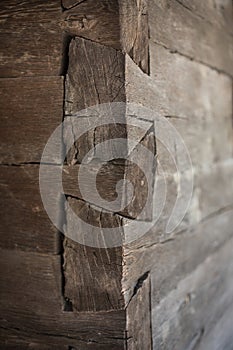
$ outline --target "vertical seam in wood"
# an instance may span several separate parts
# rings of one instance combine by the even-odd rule
[[[69,62],[69,49],[70,43],[73,37],[65,33],[63,35],[63,47],[61,67],[61,74],[64,78],[63,79],[63,113],[62,122],[64,122],[65,114],[65,106],[66,86],[66,75],[68,70]],[[63,311],[73,311],[72,301],[65,296],[65,288],[66,280],[64,270],[65,259],[64,258],[64,234],[60,232],[60,240],[61,262],[61,293],[63,301]],[[60,198],[60,227],[65,227],[67,218],[66,220],[65,202]],[[65,146],[63,134],[63,126],[62,129],[61,139],[62,151],[63,156],[65,152]],[[62,0],[61,0],[61,4],[62,10],[64,10],[62,4]]]

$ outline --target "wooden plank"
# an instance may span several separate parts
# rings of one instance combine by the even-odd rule
[[[129,149],[129,156],[126,162],[125,173],[125,179],[129,181],[134,190],[132,198],[130,202],[125,209],[121,212],[119,214],[129,218],[148,221],[152,220],[153,214],[153,196],[156,162],[155,158],[156,150],[156,144],[154,127],[153,123],[144,122],[143,129],[128,125],[127,127],[128,131],[129,143],[131,138],[129,129],[132,128],[134,135],[133,140],[137,139],[137,134],[142,133],[143,137],[136,142],[138,142],[131,153]],[[148,154],[144,155],[140,153],[141,147],[144,147],[144,150],[148,150]]]
[[[202,219],[216,212],[221,211],[222,208],[227,207],[233,206],[233,200],[232,196],[233,190],[233,163],[232,159],[228,159],[230,160],[223,163],[217,164],[210,168],[205,170],[200,174],[196,176],[195,187],[198,192],[199,200],[199,208],[201,215]]]
[[[123,300],[121,292],[122,258],[122,247],[110,248],[96,248],[98,242],[98,238],[94,239],[96,234],[93,228],[93,241],[96,245],[91,247],[89,233],[84,222],[97,227],[115,227],[119,232],[120,239],[121,235],[120,221],[118,217],[111,213],[104,213],[101,209],[92,207],[86,203],[76,199],[70,198],[68,200],[69,207],[66,205],[67,221],[66,233],[69,238],[65,238],[64,247],[64,267],[65,285],[64,294],[72,303],[74,310],[81,311],[95,311],[115,309],[121,309],[123,306]],[[75,223],[74,229],[71,210],[82,220],[79,224]],[[74,237],[73,231],[78,234]]]
[[[127,56],[126,61],[126,92],[128,101],[134,103],[139,103],[153,111],[150,115],[140,116],[147,119],[154,120],[156,114],[167,117],[169,122],[178,130],[189,150],[193,165],[196,167],[227,159],[232,156],[232,129],[231,125],[232,103],[231,91],[232,87],[231,79],[208,68],[195,62],[188,60],[178,54],[172,53],[160,46],[152,43],[150,47],[151,77],[145,76],[133,63]],[[174,172],[174,166],[170,156],[161,143],[158,142],[157,149],[158,159],[163,166],[172,173]],[[168,133],[164,130],[164,137]],[[179,156],[177,153],[177,161],[179,161]],[[185,170],[185,164],[183,164],[183,170]],[[174,144],[177,150],[178,145]]]
[[[60,249],[59,245],[59,235],[46,213],[41,200],[39,189],[39,165],[25,165],[23,166],[1,166],[0,178],[1,198],[1,203],[0,207],[1,213],[0,246],[9,249],[16,249],[32,251],[44,253],[58,253]],[[57,202],[60,200],[58,196]]]
[[[124,50],[142,70],[144,72],[148,74],[149,72],[149,38],[148,15],[147,0],[138,0],[140,1],[128,0],[129,1],[120,0],[119,3],[120,16],[121,46]]]
[[[127,126],[127,133],[129,133],[129,128],[133,129],[130,132],[134,134],[134,139],[137,145],[129,155],[127,160],[116,159],[105,163],[98,159],[87,164],[63,166],[63,186],[65,194],[84,200],[92,204],[99,206],[99,196],[109,202],[116,200],[117,196],[116,187],[118,182],[122,180],[129,180],[133,188],[133,194],[132,199],[126,198],[125,193],[119,194],[121,203],[124,208],[123,210],[116,210],[110,209],[110,203],[107,209],[120,215],[140,220],[152,220],[152,207],[149,206],[145,212],[142,212],[147,200],[152,201],[155,161],[151,163],[151,158],[147,157],[139,159],[140,146],[142,146],[148,149],[153,154],[155,154],[155,141],[152,123],[147,123],[148,131],[135,126]],[[82,149],[78,148],[78,159],[81,159],[83,153],[89,151],[89,146],[80,139],[77,143]],[[80,168],[85,175],[85,179],[82,176],[81,191],[78,179],[80,172]],[[91,184],[95,186],[98,192],[98,196],[92,194]],[[94,137],[95,144],[102,143],[100,137]],[[121,137],[126,135],[120,135],[116,131],[114,137]],[[102,138],[106,133],[106,126],[104,128]],[[97,133],[95,127],[95,134],[101,136],[101,132]],[[82,194],[85,189],[85,198]],[[127,206],[125,200],[130,203]]]
[[[118,1],[112,0],[103,0],[71,1],[63,0],[63,6],[67,9],[63,12],[61,25],[64,31],[69,35],[82,37],[90,40],[96,42],[119,49],[121,48],[120,39],[120,34],[119,11]]]
[[[5,322],[0,340],[1,348],[6,349],[21,349],[33,348],[38,349],[79,349],[86,350],[91,349],[106,350],[110,349],[119,350],[123,350],[125,343],[125,310],[96,313],[74,313],[70,312],[43,316],[39,318],[28,318],[22,325],[21,314],[10,318],[12,329],[6,327]]]
[[[116,197],[116,183],[124,178],[125,168],[125,164],[121,163],[117,164],[113,162],[108,162],[107,164],[101,163],[100,164],[92,162],[93,163],[79,165],[79,164],[72,166],[63,166],[63,184],[64,194],[83,199],[83,197],[79,187],[78,179],[80,167],[85,171],[86,175],[86,179],[83,179],[82,187],[84,187],[88,191],[89,182],[92,177],[97,173],[96,187],[101,197],[106,200],[113,201]],[[98,169],[101,165],[100,170]],[[83,182],[86,180],[86,183]]]
[[[63,46],[62,35],[62,31],[59,25],[61,17],[61,9],[60,2],[56,0],[51,0],[44,2],[39,0],[29,1],[8,0],[1,2],[0,11],[1,28],[0,33],[1,56],[0,61],[0,77],[10,77],[31,76],[38,75],[42,76],[47,75],[59,75],[62,68],[62,52]]]
[[[52,348],[58,345],[58,348],[63,346],[80,347],[83,349],[107,349],[111,347],[114,349],[122,349],[125,341],[124,331],[125,329],[125,310],[94,313],[84,313],[66,312],[62,311],[63,305],[60,256],[52,256],[50,255],[8,250],[1,250],[1,276],[2,280],[1,287],[1,323],[2,333],[0,344],[8,350],[8,345],[15,342],[16,344],[23,343],[35,344],[39,349],[46,345]]]
[[[224,349],[229,350],[232,348],[233,340],[232,330],[233,308],[231,303],[228,308],[218,320],[216,320],[217,323],[209,330],[202,339],[200,346],[199,345],[200,350],[213,350]]]
[[[191,226],[185,231],[167,241],[160,243],[156,230],[156,226],[140,241],[136,241],[124,247],[124,260],[122,286],[126,303],[128,302],[139,277],[148,271],[155,271],[153,279],[156,287],[153,291],[154,300],[159,300],[164,297],[175,287],[178,282],[186,276],[205,260],[207,256],[213,253],[227,241],[232,237],[232,230],[233,220],[232,209],[207,219],[195,226]]]
[[[54,130],[62,121],[63,89],[63,81],[62,77],[36,77],[32,78],[6,79],[0,79],[0,87],[1,111],[2,119],[0,131],[1,139],[1,148],[0,157],[1,163],[5,163],[40,162],[43,150],[48,139]],[[51,162],[60,162],[60,157],[51,158]]]
[[[114,102],[121,102],[125,101],[124,66],[124,54],[114,49],[81,38],[77,38],[71,41],[69,51],[69,64],[68,73],[66,81],[66,101],[65,110],[68,115],[78,112],[85,108],[103,103]]]
[[[203,18],[207,21],[209,21],[213,24],[232,34],[233,33],[232,12],[233,8],[232,7],[232,0],[220,0],[216,1],[212,0],[203,1],[199,0],[194,1],[186,0],[179,0],[179,2],[189,9],[195,14]]]
[[[170,348],[177,349],[185,348],[186,349],[197,347],[200,343],[204,335],[229,307],[233,301],[233,290],[232,275],[233,271],[232,256],[233,258],[232,249],[233,240],[231,239],[218,251],[214,254],[207,257],[205,261],[201,264],[188,276],[177,284],[174,289],[170,291],[166,297],[158,300],[152,296],[152,314],[153,336],[153,345],[155,348],[164,349]],[[152,295],[155,295],[153,291],[159,287],[154,283],[152,274]],[[228,334],[225,334],[225,339],[231,338],[232,329],[227,328]]]
[[[151,350],[152,348],[151,320],[151,308],[150,277],[148,273],[139,279],[134,291],[134,295],[130,301],[127,307],[127,334],[128,340],[127,345],[127,349],[132,350],[137,350],[146,349]]]
[[[147,2],[143,0],[136,2],[131,0],[126,2],[122,0],[118,1],[112,0],[88,0],[83,2],[77,1],[72,1],[62,2],[65,9],[63,16],[62,27],[65,32],[72,36],[77,36],[121,50],[129,54],[137,65],[145,72],[149,73],[149,36],[148,21]]]
[[[1,287],[1,312],[4,316],[3,319],[7,319],[11,315],[21,314],[22,320],[22,325],[26,320],[26,319],[34,316],[36,318],[43,314],[52,313],[62,309],[61,279],[60,274],[61,267],[60,256],[40,254],[36,254],[35,252],[24,252],[17,250],[5,250],[1,249],[1,276],[2,280]]]
[[[173,51],[178,52],[191,58],[203,63],[232,76],[233,74],[232,62],[233,58],[233,49],[232,36],[223,30],[196,15],[188,9],[181,5],[178,1],[174,0],[159,1],[157,0],[150,0],[149,8],[150,18],[149,17],[151,41],[163,45]]]

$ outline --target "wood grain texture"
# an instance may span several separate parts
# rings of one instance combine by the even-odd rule
[[[175,287],[178,282],[186,276],[205,260],[207,256],[213,253],[232,237],[232,210],[229,209],[216,216],[207,219],[195,226],[191,226],[178,235],[169,240],[160,243],[156,236],[156,227],[152,229],[149,235],[144,237],[142,241],[136,241],[129,245],[124,247],[124,261],[122,286],[126,302],[129,300],[135,286],[139,277],[148,271],[154,271],[154,282],[156,287],[153,291],[153,298],[158,301],[165,296]]]
[[[67,222],[66,227],[68,238],[64,242],[64,264],[63,268],[65,277],[64,294],[72,303],[74,310],[83,311],[89,311],[119,309],[123,308],[123,299],[121,293],[121,263],[122,257],[121,248],[91,248],[85,239],[87,235],[85,222],[98,228],[105,227],[118,227],[118,238],[121,242],[121,235],[120,220],[111,213],[102,213],[102,209],[96,208],[87,203],[74,198],[68,198],[66,205]],[[69,64],[66,81],[65,115],[73,115],[84,108],[105,103],[125,100],[124,77],[124,54],[112,48],[80,38],[71,41],[69,51]],[[94,145],[109,139],[114,135],[119,137],[126,135],[126,128],[115,125],[109,126],[108,125],[88,132],[81,137],[75,144],[67,158],[68,165],[73,165],[80,162],[86,154]],[[63,134],[65,146],[71,138],[76,138],[73,126],[70,135],[66,130]],[[122,169],[119,169],[120,173],[116,174],[106,182],[106,189],[108,192],[108,184],[122,176]],[[72,217],[72,210],[81,220],[77,226]],[[86,169],[89,174],[95,170],[91,164],[87,164]],[[68,185],[69,192],[73,197],[78,191],[72,192],[73,185]],[[73,125],[72,117],[66,116],[66,121],[70,120]],[[107,196],[112,195],[112,188]],[[79,120],[77,116],[77,126]]]
[[[93,318],[91,314],[86,314],[84,317],[79,314],[72,318],[67,319],[66,315],[62,316],[58,319],[57,328],[51,329],[51,335],[46,333],[46,329],[44,333],[33,333],[34,327],[32,327],[23,331],[21,329],[17,330],[1,330],[2,338],[0,341],[1,349],[7,350],[24,349],[32,349],[45,350],[49,349],[58,350],[76,349],[85,350],[111,350],[124,350],[125,343],[124,334],[121,330],[123,329],[124,325],[123,316],[123,312],[113,313],[98,315]],[[63,324],[63,330],[59,328],[63,321],[67,324]],[[81,336],[76,330],[80,328],[81,330]],[[76,322],[78,317],[81,322]],[[90,329],[88,333],[87,329]],[[35,327],[38,326],[36,323]]]
[[[7,163],[40,162],[43,150],[50,136],[55,129],[61,123],[62,119],[63,91],[63,81],[61,77],[36,77],[32,78],[6,79],[0,79],[0,84],[1,94],[0,92],[1,105],[0,110],[2,117],[0,132],[1,138],[1,146],[0,157],[1,163]],[[53,157],[50,162],[60,162],[60,157]]]
[[[1,212],[0,246],[9,249],[16,249],[46,253],[51,253],[55,254],[59,252],[59,235],[46,213],[40,196],[39,185],[39,165],[25,165],[23,166],[1,166],[0,176],[1,202],[0,208]],[[54,201],[60,201],[58,196]]]
[[[122,48],[145,73],[149,74],[149,38],[148,15],[147,0],[141,0],[137,1],[131,0],[126,1],[124,0],[119,0],[120,18],[120,22],[121,42]]]
[[[139,280],[135,289],[135,294],[130,301],[127,307],[127,337],[128,335],[127,349],[132,350],[138,350],[145,349],[152,350],[152,344],[151,321],[151,303],[150,278],[149,274],[148,274]]]
[[[60,256],[49,256],[45,254],[40,254],[8,250],[1,250],[1,325],[2,333],[0,341],[1,347],[6,349],[10,348],[11,343],[18,346],[24,346],[35,343],[35,348],[62,346],[71,346],[86,349],[90,348],[97,349],[119,349],[123,348],[124,341],[125,317],[124,311],[119,311],[96,313],[86,313],[62,312],[63,302],[60,269],[61,267]]]
[[[115,227],[119,232],[119,238],[121,234],[120,220],[114,214],[102,212],[100,208],[94,208],[86,203],[69,197],[66,209],[67,215],[67,236],[72,237],[75,241],[67,237],[64,242],[64,267],[65,285],[64,294],[72,303],[74,310],[81,311],[95,311],[117,309],[123,308],[123,300],[121,292],[122,258],[122,247],[110,248],[97,248],[88,246],[90,241],[85,241],[85,236],[89,235],[86,228],[85,222],[95,227]],[[76,215],[82,220],[78,226],[76,222],[74,229],[70,210],[73,210]],[[73,230],[77,233],[77,237],[74,237]],[[93,228],[93,235],[96,234]]]
[[[37,319],[40,315],[47,314],[49,309],[50,314],[62,309],[61,281],[60,272],[60,256],[40,254],[33,252],[24,252],[17,250],[7,250],[1,249],[1,277],[2,281],[1,286],[1,308],[2,322],[7,324],[7,319],[11,317],[24,317],[22,320],[22,326],[28,319],[33,318]]]
[[[155,113],[169,118],[168,120],[179,132],[188,148],[194,166],[199,167],[229,158],[232,154],[232,134],[231,119],[232,111],[231,80],[223,74],[219,74],[211,69],[193,61],[188,60],[178,54],[170,52],[164,48],[151,43],[150,49],[151,75],[150,77],[145,76],[133,63],[127,56],[126,61],[126,92],[128,101],[141,104],[154,112],[149,119],[153,120]],[[161,143],[158,142],[158,147],[157,151],[159,160],[163,166],[172,173],[174,169],[171,158]],[[222,91],[220,99],[219,92]],[[166,137],[166,130],[163,135]],[[177,161],[180,161],[178,154]]]
[[[62,0],[62,6],[64,10],[67,10],[76,6],[80,4],[83,0]]]
[[[131,137],[130,130],[132,127],[134,135],[133,140],[137,139],[137,144],[135,147],[129,154],[125,169],[125,180],[129,181],[134,190],[134,193],[129,204],[124,211],[120,212],[123,216],[137,220],[143,220],[148,221],[152,220],[153,214],[153,199],[154,185],[156,162],[155,156],[156,154],[156,142],[155,137],[154,124],[149,122],[144,122],[143,128],[141,128],[129,125],[127,127],[129,142]],[[140,152],[142,147],[147,153],[144,157]],[[140,140],[138,135],[142,135]],[[127,192],[125,196],[127,197]]]
[[[76,313],[66,312],[53,314],[49,314],[38,317],[33,316],[22,319],[25,314],[8,315],[8,319],[4,321],[0,342],[2,349],[12,349],[17,348],[16,346],[28,348],[43,349],[65,349],[70,348],[86,350],[90,349],[107,350],[113,349],[116,350],[123,350],[125,342],[125,313],[124,310],[95,313]],[[11,326],[8,328],[8,323]],[[12,347],[8,346],[12,344]]]
[[[30,1],[8,0],[1,2],[0,9],[0,18],[1,22],[0,39],[1,52],[0,67],[0,77],[8,77],[31,76],[59,75],[62,68],[62,51],[63,47],[62,32],[59,23],[61,16],[61,6],[59,1],[55,0],[44,1],[36,0]]]
[[[114,0],[89,0],[85,1],[63,1],[63,5],[67,10],[63,12],[61,25],[64,31],[69,35],[82,37],[117,49],[121,49],[120,36],[120,31],[119,10],[118,1]]]
[[[181,4],[189,9],[195,14],[203,18],[207,21],[209,21],[214,25],[231,34],[233,34],[232,11],[232,0],[210,0],[204,1],[198,0],[194,1],[188,0],[178,0]]]
[[[149,74],[149,32],[148,23],[147,0],[141,0],[137,2],[131,0],[127,2],[123,0],[118,1],[114,0],[109,1],[105,0],[90,0],[81,2],[73,1],[62,4],[66,9],[63,14],[62,28],[69,36],[79,36],[90,40],[99,43],[121,50],[129,54],[137,65],[145,72]]]
[[[149,20],[150,26],[150,33],[152,41],[163,45],[173,51],[180,53],[226,73],[232,76],[233,74],[232,62],[233,58],[233,51],[232,36],[225,32],[221,29],[196,15],[191,11],[183,6],[177,0],[168,0],[162,1],[154,0],[150,0],[149,10],[150,16]]]
[[[66,114],[70,115],[80,111],[84,108],[87,108],[101,103],[116,102],[121,102],[125,101],[125,96],[124,65],[124,54],[114,49],[80,38],[71,41],[69,51],[69,65],[66,83]]]
[[[156,151],[153,123],[144,123],[143,129],[135,126],[127,125],[127,135],[124,135],[125,126],[122,128],[123,136],[120,129],[112,125],[109,125],[109,130],[104,126],[102,133],[95,128],[94,133],[98,137],[94,137],[95,146],[102,142],[101,138],[105,139],[109,139],[117,137],[124,137],[127,148],[127,136],[131,137],[130,133],[134,134],[134,139],[137,145],[129,154],[126,160],[122,159],[117,159],[107,162],[101,162],[101,158],[91,161],[87,164],[78,164],[63,167],[63,185],[65,194],[79,198],[99,207],[99,196],[109,202],[119,199],[123,208],[122,210],[116,210],[110,209],[110,203],[108,210],[133,219],[142,220],[152,220],[152,206],[150,205],[143,211],[147,200],[152,203],[155,164],[155,160],[154,156]],[[128,180],[133,188],[132,198],[127,198],[126,189],[124,193],[117,193],[117,183],[122,180]],[[78,159],[81,160],[83,153],[90,151],[89,146],[80,139],[76,144],[78,151]],[[147,149],[151,154],[153,161],[148,157],[138,157],[141,147]],[[94,180],[96,175],[96,182],[95,186],[98,192],[98,196],[91,193]],[[80,172],[80,168],[85,174],[85,178],[82,177],[81,186],[78,179]],[[89,132],[88,140],[91,140]],[[83,198],[84,189],[85,193]]]
[[[231,276],[233,271],[232,256],[232,247],[233,241],[229,240],[221,249],[214,254],[208,256],[205,261],[201,264],[188,276],[179,282],[174,290],[171,290],[165,298],[158,301],[152,297],[152,313],[153,335],[153,347],[163,349],[199,348],[203,348],[200,345],[206,334],[218,321],[218,320],[233,302],[233,285]],[[157,289],[157,285],[153,281],[152,276],[152,296],[153,294],[153,287]],[[229,338],[230,334],[225,335],[225,342]],[[216,334],[217,340],[221,335]]]

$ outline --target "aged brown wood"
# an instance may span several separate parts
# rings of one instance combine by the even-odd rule
[[[129,204],[124,209],[116,212],[120,215],[139,220],[152,220],[152,206],[149,206],[146,212],[142,211],[146,203],[147,197],[152,202],[155,161],[152,165],[149,158],[139,160],[137,154],[137,149],[141,146],[147,148],[151,153],[155,155],[155,141],[153,127],[153,123],[144,123],[144,129],[137,127],[133,127],[134,136],[139,134],[138,145],[132,151],[134,155],[128,160],[116,160],[105,163],[98,162],[93,161],[87,164],[66,166],[63,167],[63,188],[65,194],[84,200],[79,187],[78,177],[80,168],[85,171],[86,176],[82,181],[82,187],[91,195],[89,187],[90,177],[96,175],[96,187],[99,194],[102,198],[108,201],[114,201],[117,197],[116,186],[119,180],[129,180],[134,190],[133,197]],[[77,154],[80,161],[82,153],[89,151],[89,147],[79,139],[75,146],[81,145],[81,150],[79,147]],[[98,198],[91,203],[92,204],[98,205]],[[119,137],[126,136],[115,133],[115,136]],[[97,145],[99,140],[96,136],[94,139]],[[104,128],[102,135],[104,138],[104,132],[108,129]],[[121,199],[122,203],[125,198],[124,194]],[[144,171],[146,168],[148,173],[145,175]],[[91,139],[89,134],[88,140]],[[108,140],[109,135],[106,135]],[[148,131],[145,130],[147,127]]]
[[[78,3],[79,2],[63,5],[68,9],[63,14],[62,28],[71,36],[79,36],[123,51],[130,55],[134,61],[144,72],[149,73],[149,32],[148,23],[147,0],[141,0],[137,2],[132,0],[128,1],[120,0],[113,0],[109,1],[105,0],[89,0]]]
[[[124,54],[118,50],[80,38],[71,41],[69,52],[69,64],[68,73],[66,81],[66,114],[73,114],[80,111],[84,108],[90,107],[101,103],[116,102],[121,102],[125,101],[124,63]]]
[[[89,180],[90,175],[97,174],[97,180],[96,187],[101,197],[107,200],[111,201],[116,199],[116,185],[118,181],[124,179],[125,168],[125,164],[121,163],[117,164],[113,162],[110,162],[106,164],[102,164],[100,171],[97,170],[97,166],[100,165],[93,162],[87,165],[85,164],[81,165],[83,170],[85,168],[86,178],[86,183],[82,183],[82,186],[88,190]],[[79,186],[78,177],[79,173],[80,165],[76,165],[72,166],[63,166],[63,189],[65,194],[68,195],[83,199],[82,194],[80,191]]]
[[[0,37],[1,54],[0,65],[0,77],[5,77],[33,76],[38,75],[42,76],[47,75],[59,75],[62,67],[62,52],[63,46],[62,31],[59,25],[61,14],[61,6],[59,1],[55,0],[43,1],[37,0],[29,2],[24,2],[16,0],[1,1],[0,10],[0,18],[1,22]]]
[[[9,317],[17,318],[24,315],[24,321],[22,324],[22,329],[24,326],[24,322],[31,322],[34,316],[36,320],[40,315],[47,314],[49,309],[51,314],[62,308],[62,302],[60,268],[60,256],[54,255],[39,254],[34,252],[25,252],[18,250],[9,250],[1,249],[1,276],[2,280],[1,287],[1,312],[3,325]]]
[[[16,249],[32,251],[43,253],[58,253],[60,249],[59,245],[59,234],[46,213],[40,196],[39,185],[39,165],[24,165],[22,166],[1,166],[0,171],[1,205],[0,203],[1,218],[0,241],[0,246],[9,249]],[[57,203],[59,199],[53,198]],[[13,250],[12,255],[15,255]]]
[[[192,204],[178,233],[166,237],[165,225],[178,191],[174,166],[158,141],[154,142],[154,119],[146,116],[148,128],[138,141],[158,155],[158,159],[166,164],[169,195],[169,201],[160,221],[147,235],[123,248],[104,249],[87,247],[68,238],[64,238],[61,256],[55,230],[51,228],[39,199],[37,166],[23,165],[15,167],[1,166],[2,170],[4,202],[1,211],[5,218],[4,224],[9,232],[7,239],[1,238],[1,256],[3,283],[1,290],[2,338],[0,344],[3,349],[31,348],[44,349],[124,349],[126,342],[129,349],[151,348],[150,315],[152,308],[153,348],[168,348],[207,349],[231,348],[232,288],[232,188],[232,135],[230,126],[232,110],[232,32],[227,8],[232,8],[228,1],[222,1],[150,0],[149,12],[145,1],[66,0],[45,2],[36,0],[31,3],[9,0],[1,2],[0,19],[3,23],[0,40],[4,44],[1,74],[2,100],[2,141],[1,162],[7,164],[38,162],[48,137],[63,118],[63,80],[57,75],[67,73],[65,110],[66,118],[83,108],[104,102],[125,101],[134,102],[152,108],[154,113],[167,117],[182,135],[190,151],[196,176]],[[67,156],[63,179],[64,191],[68,200],[65,205],[67,234],[72,232],[71,208],[85,221],[102,228],[117,226],[120,237],[124,237],[123,223],[130,217],[136,217],[145,197],[152,192],[154,164],[150,166],[145,158],[141,162],[142,168],[151,170],[151,182],[147,188],[139,185],[144,182],[144,175],[136,168],[121,160],[103,166],[97,177],[97,186],[100,194],[107,200],[115,198],[115,184],[120,179],[128,177],[139,191],[128,210],[121,213],[103,213],[102,209],[83,201],[74,177],[86,152],[99,143],[114,137],[129,137],[131,131],[118,123],[105,128],[97,128],[83,136]],[[87,175],[94,171],[101,155],[93,153],[91,160],[85,164]],[[82,224],[76,228],[77,235],[86,231]],[[148,11],[151,40],[149,48],[148,37]],[[51,233],[50,238],[45,242],[44,237]],[[64,134],[64,142],[71,136]],[[175,161],[181,161],[177,152]],[[150,296],[150,279],[153,283]],[[124,148],[128,150],[127,139]],[[126,120],[123,112],[122,123]]]
[[[110,349],[119,350],[124,350],[125,336],[124,332],[125,326],[125,310],[115,310],[106,312],[84,313],[63,312],[47,315],[25,317],[25,313],[23,312],[11,315],[9,313],[7,318],[2,325],[0,343],[2,349],[13,349],[17,346],[30,346],[29,348],[35,344],[35,348],[41,349],[48,347],[61,349],[71,347],[83,349],[91,349],[106,350]],[[12,347],[8,346],[8,344],[12,344]]]
[[[117,0],[88,0],[86,1],[71,1],[63,2],[63,6],[67,9],[63,14],[62,29],[71,36],[79,36],[117,49],[121,49],[120,36],[119,7]]]
[[[121,290],[121,272],[122,248],[93,248],[80,244],[80,239],[76,242],[67,237],[64,241],[64,266],[63,264],[65,282],[64,287],[64,296],[70,300],[74,310],[83,311],[90,311],[120,309],[124,306]],[[82,109],[103,103],[125,100],[124,75],[124,54],[112,48],[80,38],[76,38],[70,42],[69,57],[69,65],[66,80],[66,94],[65,109],[66,115],[74,115]],[[69,165],[81,162],[86,153],[99,142],[110,139],[114,135],[119,137],[126,135],[126,126],[118,127],[114,124],[110,127],[101,127],[85,134],[77,141],[69,153],[67,159]],[[69,198],[68,202],[75,214],[88,223],[98,227],[105,225],[109,227],[120,226],[119,220],[111,213],[102,214],[102,209],[94,208],[87,203],[74,198]],[[63,172],[64,176],[67,169],[69,173],[68,177],[63,176],[65,186],[68,190],[68,194],[74,196],[80,193],[76,190],[72,191],[74,180],[72,173],[74,169],[67,167]],[[73,228],[70,209],[66,204],[66,227],[69,238]],[[120,166],[119,172],[109,177],[109,185],[114,184],[124,174]],[[94,172],[95,168],[91,163],[86,165],[87,173]],[[75,230],[79,233],[85,233],[85,226],[75,226]],[[76,136],[63,132],[65,146],[70,137]],[[113,188],[107,188],[107,197],[112,195]],[[119,237],[121,237],[121,231],[119,227]],[[88,243],[81,240],[83,244]]]
[[[26,342],[43,344],[48,346],[57,344],[62,345],[79,346],[85,349],[89,346],[94,349],[99,348],[107,349],[111,347],[123,349],[124,337],[125,314],[124,311],[119,311],[96,313],[84,313],[62,312],[63,305],[61,277],[60,272],[60,256],[56,256],[26,252],[7,250],[1,250],[1,274],[2,280],[0,292],[1,292],[1,327],[4,333],[1,339],[0,344],[6,344],[11,341],[17,344],[20,340]]]
[[[122,309],[124,306],[123,298],[121,292],[122,260],[122,247],[110,248],[98,248],[85,246],[85,241],[80,240],[84,245],[78,243],[66,237],[64,244],[64,269],[65,283],[64,296],[72,302],[73,310],[82,311],[96,311],[103,310]],[[76,215],[88,223],[98,227],[101,225],[109,227],[119,226],[120,220],[112,214],[108,214],[102,213],[100,209],[95,210],[86,203],[73,199],[69,199],[69,204]],[[67,230],[68,234],[72,226],[72,222],[69,213],[67,209]],[[76,229],[85,236],[85,225],[79,225]],[[119,236],[121,233],[120,227],[119,228]]]
[[[61,5],[62,3],[63,10],[67,10],[71,8],[73,8],[78,5],[82,2],[84,1],[82,0],[62,0]]]
[[[55,129],[61,123],[62,119],[63,91],[63,81],[62,77],[39,77],[29,78],[26,77],[17,79],[0,79],[0,91],[1,105],[0,110],[2,117],[0,132],[1,138],[1,142],[0,161],[7,164],[29,162],[40,162],[43,150],[50,136]],[[60,162],[59,156],[54,158],[50,157],[52,162]]]
[[[126,1],[124,0],[119,0],[120,14],[120,20],[121,28],[120,26],[122,48],[145,73],[149,74],[149,36],[148,15],[147,0],[141,0],[137,1],[131,0]]]

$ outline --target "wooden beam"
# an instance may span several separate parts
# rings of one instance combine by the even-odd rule
[[[25,77],[17,79],[12,78],[8,79],[0,79],[0,95],[1,103],[0,110],[2,117],[0,132],[1,140],[0,163],[9,164],[35,162],[40,162],[43,150],[49,138],[54,130],[62,122],[63,110],[62,112],[63,100],[63,81],[62,77],[37,77],[29,78]],[[51,161],[55,163],[60,162],[60,157],[56,157]]]
[[[59,22],[61,17],[61,7],[60,2],[56,0],[42,1],[38,0],[32,1],[25,1],[21,2],[16,0],[2,1],[0,5],[0,18],[1,22],[0,37],[1,54],[0,63],[0,77],[8,78],[10,77],[29,76],[40,75],[38,76],[53,75],[59,75],[62,67],[62,52],[63,48],[62,31],[59,26]]]
[[[39,165],[24,165],[20,166],[1,166],[0,176],[1,202],[0,209],[2,216],[0,234],[0,246],[9,249],[16,249],[46,253],[51,253],[55,254],[60,251],[59,234],[44,209],[39,190]],[[57,198],[53,200],[59,202],[59,194]]]

